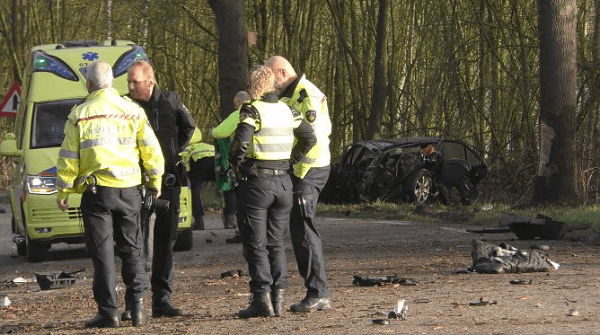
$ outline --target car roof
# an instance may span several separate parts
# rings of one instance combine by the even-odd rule
[[[421,145],[435,143],[437,143],[442,140],[440,137],[424,137],[402,138],[385,139],[377,140],[368,140],[357,142],[352,146],[362,146],[372,151],[381,151],[391,147]]]

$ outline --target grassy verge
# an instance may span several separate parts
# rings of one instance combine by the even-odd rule
[[[468,225],[475,225],[489,227],[499,227],[500,220],[507,214],[512,214],[519,217],[534,218],[538,213],[549,217],[556,221],[564,222],[563,238],[582,241],[594,244],[600,244],[600,206],[562,207],[536,207],[514,208],[507,204],[493,203],[474,204],[469,206],[456,205],[451,207],[439,204],[430,204],[423,206],[416,206],[412,204],[402,204],[379,202],[345,205],[338,205],[318,204],[318,210],[319,216],[365,218],[425,222],[441,222]]]

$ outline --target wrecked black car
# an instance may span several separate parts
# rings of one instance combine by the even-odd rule
[[[361,141],[354,144],[344,151],[338,164],[333,165],[329,181],[320,198],[324,203],[352,203],[379,200],[394,202],[407,202],[424,203],[433,201],[448,202],[456,196],[463,204],[470,204],[478,198],[479,193],[476,187],[486,173],[487,167],[479,156],[471,148],[461,141],[444,139],[437,137],[425,137],[421,138],[409,138]]]

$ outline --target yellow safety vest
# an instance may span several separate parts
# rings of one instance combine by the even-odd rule
[[[84,180],[91,175],[95,175],[98,185],[117,188],[125,188],[140,185],[142,181],[142,172],[139,164],[142,157],[145,172],[149,179],[148,186],[159,191],[164,170],[164,160],[159,142],[149,124],[143,109],[128,98],[121,97],[115,89],[109,88],[95,91],[88,95],[82,104],[73,108],[65,125],[65,138],[62,144],[57,163],[57,181],[58,197],[63,200],[71,193],[82,193],[85,189]]]
[[[293,131],[299,124],[292,113],[290,109],[285,103],[279,102],[271,103],[257,100],[250,103],[258,112],[258,118],[248,117],[242,121],[255,127],[255,132],[250,147],[246,153],[246,157],[261,160],[285,160],[290,159],[291,153],[294,143],[294,136]]]
[[[329,145],[330,141],[329,137],[331,133],[332,127],[328,111],[327,100],[326,96],[313,84],[305,78],[302,74],[300,79],[291,98],[284,97],[280,100],[302,113],[305,121],[313,127],[317,139],[317,143],[308,153],[302,161],[294,165],[294,175],[300,178],[305,177],[311,167],[320,167],[329,166],[331,157],[330,154]]]
[[[215,157],[215,147],[210,144],[202,142],[195,142],[187,146],[180,154],[184,163],[186,167],[186,171],[190,171],[190,160],[196,161],[203,158],[208,157]]]

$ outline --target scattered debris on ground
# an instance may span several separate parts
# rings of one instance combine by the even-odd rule
[[[354,275],[353,285],[358,286],[380,286],[388,284],[396,284],[408,286],[413,286],[419,284],[414,279],[408,278],[398,277],[397,275],[387,276],[379,276],[375,277]]]
[[[549,217],[539,214],[534,218],[526,218],[517,216],[513,214],[507,214],[500,220],[499,227],[504,227],[508,226],[515,234],[519,239],[526,240],[531,240],[535,238],[548,239],[559,239],[563,234],[563,230],[564,222],[556,221]]]
[[[505,243],[500,243],[498,246],[475,239],[473,241],[472,257],[473,261],[472,268],[478,273],[514,273],[537,272],[547,272],[558,269],[560,265],[550,260],[547,255],[536,249],[531,249],[527,251],[521,250]]]

